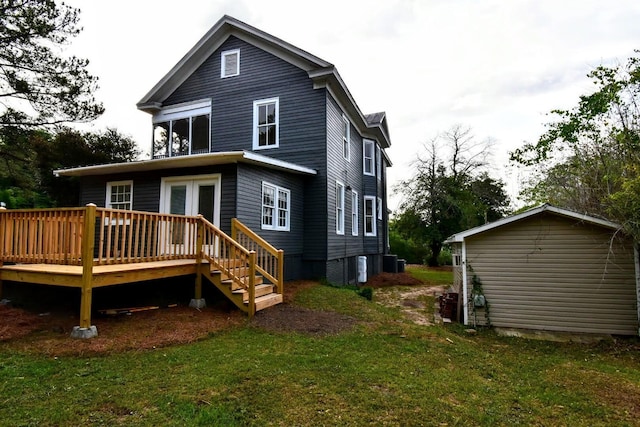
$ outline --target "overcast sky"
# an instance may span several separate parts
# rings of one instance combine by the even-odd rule
[[[509,182],[510,193],[515,194],[521,179],[517,170],[506,168],[508,152],[528,141],[535,141],[543,131],[548,111],[557,108],[567,109],[576,105],[579,95],[589,93],[594,86],[585,75],[596,66],[624,62],[640,45],[640,0],[326,0],[322,2],[231,0],[209,1],[194,0],[168,1],[113,0],[105,1],[67,0],[67,4],[80,8],[83,31],[72,43],[68,51],[90,60],[90,71],[100,79],[99,98],[106,106],[106,113],[92,125],[95,131],[109,126],[133,137],[148,157],[151,144],[151,116],[136,109],[136,104],[223,15],[227,14],[269,33],[334,64],[363,112],[386,111],[393,146],[387,151],[394,165],[389,171],[389,190],[398,180],[409,177],[409,166],[425,142],[456,124],[471,127],[477,139],[492,138],[496,142],[494,156],[495,174]],[[398,199],[392,197],[390,207],[395,209]]]

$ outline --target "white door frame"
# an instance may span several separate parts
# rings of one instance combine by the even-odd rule
[[[186,199],[185,214],[189,216],[194,216],[198,215],[197,206],[198,202],[196,189],[202,184],[215,186],[214,199],[213,223],[216,227],[220,228],[220,212],[221,190],[221,174],[206,174],[202,175],[177,176],[167,177],[162,177],[161,182],[159,208],[160,213],[169,213],[170,209],[170,191],[173,184],[186,185],[187,189]],[[185,250],[183,246],[170,244],[171,250],[180,253]],[[169,239],[171,236],[164,236],[161,240]]]

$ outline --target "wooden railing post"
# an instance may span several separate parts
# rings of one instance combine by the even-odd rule
[[[96,205],[91,203],[85,206],[81,253],[82,261],[82,283],[81,296],[80,319],[80,326],[74,329],[71,336],[82,338],[89,338],[98,334],[95,328],[91,326],[91,312],[92,294],[93,272],[93,260],[95,240]]]
[[[256,308],[255,299],[255,286],[256,264],[256,251],[250,251],[249,254],[249,308],[248,313],[250,319],[255,315]]]
[[[283,294],[284,290],[283,288],[284,280],[284,250],[280,249],[278,251],[278,277],[277,290],[279,294]]]
[[[194,298],[199,300],[202,299],[202,276],[201,269],[203,254],[202,255],[203,250],[204,228],[202,221],[203,216],[198,214],[197,227],[196,252],[196,272],[195,294]]]

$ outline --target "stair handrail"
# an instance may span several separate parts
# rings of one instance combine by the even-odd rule
[[[198,226],[202,228],[202,238],[198,252],[204,260],[208,261],[210,265],[225,275],[235,283],[248,292],[249,298],[249,306],[248,313],[251,317],[255,312],[255,277],[257,268],[256,261],[256,252],[247,249],[199,214]]]
[[[276,248],[236,218],[232,218],[231,223],[231,238],[235,241],[239,242],[242,246],[256,252],[256,270],[268,280],[276,286],[277,293],[283,294],[284,272],[284,250]],[[272,257],[264,256],[265,252]],[[248,241],[244,239],[241,236],[247,237]]]

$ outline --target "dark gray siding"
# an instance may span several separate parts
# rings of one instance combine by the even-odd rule
[[[239,165],[237,181],[239,196],[237,200],[237,218],[274,246],[285,251],[285,255],[301,255],[303,251],[304,233],[304,222],[303,209],[305,196],[304,191],[304,176],[273,171],[249,165]],[[262,181],[290,190],[291,195],[290,218],[290,231],[261,230],[262,194]]]
[[[279,148],[259,150],[261,154],[320,170],[324,168],[325,114],[325,89],[313,89],[312,82],[305,71],[271,54],[232,36],[164,102],[164,106],[202,99],[212,99],[212,151],[252,150],[253,124],[253,101],[279,97]],[[240,49],[240,75],[228,78],[220,78],[220,52],[230,49]]]
[[[220,225],[223,232],[230,233],[231,218],[236,217],[236,164],[229,165],[192,168],[172,169],[157,171],[95,177],[87,177],[82,180],[81,195],[81,204],[94,203],[100,207],[104,207],[106,199],[106,183],[112,181],[133,180],[133,209],[142,211],[159,212],[161,178],[165,177],[221,174],[221,190]]]

